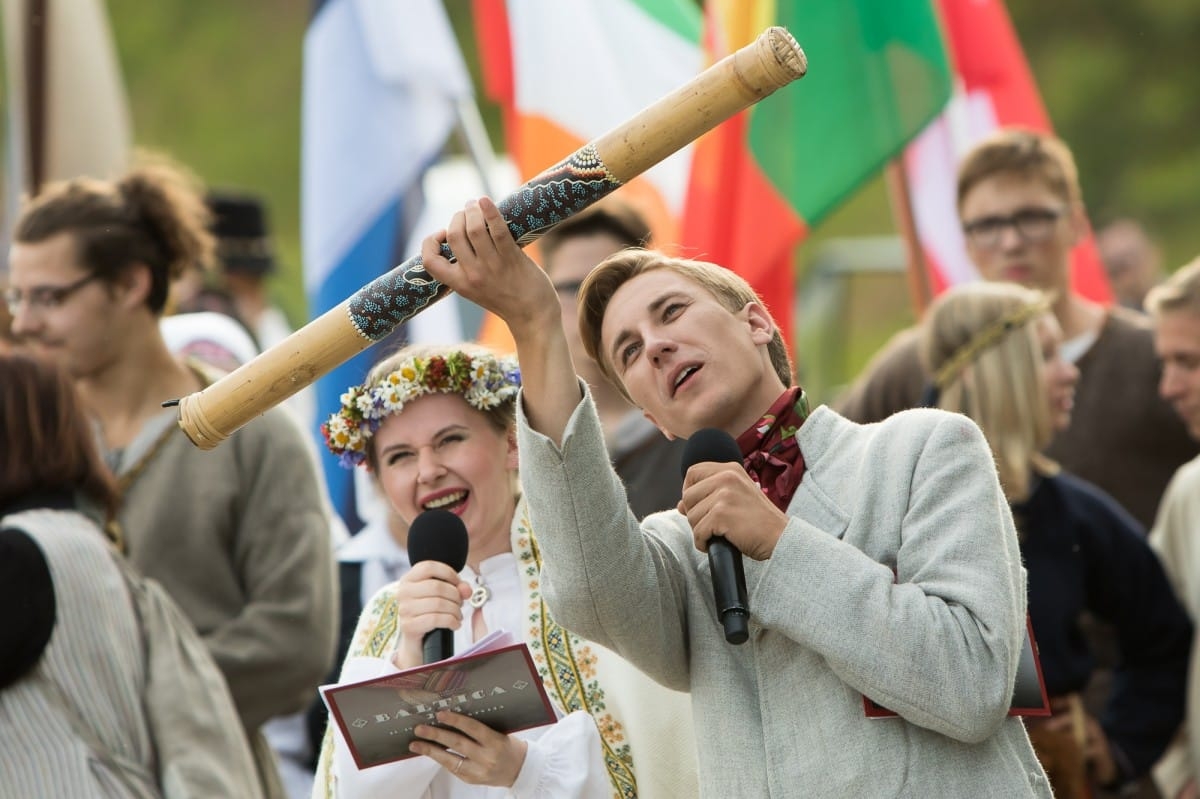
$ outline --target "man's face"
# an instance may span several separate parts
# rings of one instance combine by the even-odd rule
[[[725,309],[709,291],[682,275],[668,269],[658,269],[635,276],[619,287],[609,300],[601,328],[601,349],[634,402],[670,437],[687,437],[702,427],[717,427],[736,435],[755,422],[785,388],[771,367],[763,346],[770,341],[775,328],[759,304],[750,303],[735,313]]]
[[[590,385],[596,386],[598,381],[608,380],[588,356],[579,333],[577,301],[579,287],[591,270],[604,259],[624,248],[624,243],[608,233],[595,233],[589,235],[566,239],[546,262],[546,270],[556,288],[562,310],[563,323],[571,356],[576,369]]]
[[[1141,229],[1134,224],[1118,222],[1098,232],[1096,236],[1096,242],[1115,296],[1124,305],[1140,310],[1147,292],[1161,279],[1161,253]]]
[[[39,355],[52,358],[76,378],[86,377],[105,367],[112,358],[112,324],[121,316],[109,287],[77,263],[74,242],[69,234],[63,233],[37,243],[14,243],[10,251],[8,284],[17,300],[13,305],[12,333],[26,346]]]
[[[978,182],[964,198],[959,210],[969,255],[984,280],[1013,282],[1032,288],[1057,291],[1065,295],[1069,289],[1070,254],[1083,229],[1082,215],[1042,182],[1015,175],[998,174]]]
[[[1171,404],[1183,420],[1193,438],[1200,440],[1200,316],[1187,310],[1178,310],[1159,314],[1155,321],[1155,350],[1162,363],[1162,374],[1159,387],[1161,396]]]

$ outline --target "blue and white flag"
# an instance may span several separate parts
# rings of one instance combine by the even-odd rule
[[[310,316],[314,319],[414,253],[403,253],[413,222],[421,214],[421,176],[438,157],[455,124],[457,103],[473,91],[455,36],[439,0],[316,0],[304,47],[302,167],[302,245]],[[318,422],[337,410],[345,388],[361,382],[382,348],[374,346],[317,381]],[[361,526],[355,508],[352,476],[327,455],[323,463],[332,502],[352,531]]]

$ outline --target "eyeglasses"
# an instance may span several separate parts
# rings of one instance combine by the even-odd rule
[[[89,283],[100,276],[96,273],[91,273],[72,283],[62,286],[36,286],[26,290],[11,287],[4,290],[3,295],[4,301],[10,314],[15,316],[22,302],[27,302],[30,308],[46,311],[60,307],[70,296]]]
[[[1064,209],[1040,208],[1023,208],[1008,216],[992,216],[984,217],[964,223],[963,230],[973,245],[986,249],[994,248],[1000,245],[1004,230],[1009,227],[1013,228],[1025,243],[1039,243],[1049,238],[1053,233],[1056,222],[1064,213]]]

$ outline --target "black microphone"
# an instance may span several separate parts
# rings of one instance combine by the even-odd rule
[[[447,564],[457,573],[463,569],[467,559],[469,540],[465,525],[458,516],[447,510],[435,509],[422,512],[414,519],[409,528],[407,546],[410,563],[414,566],[421,561],[432,560]],[[423,662],[427,664],[451,657],[454,651],[452,629],[439,628],[431,631],[423,637]]]
[[[714,536],[709,540],[708,557],[716,607],[723,626],[726,640],[732,644],[743,644],[748,638],[749,609],[742,555],[724,536]],[[685,477],[689,467],[702,462],[729,462],[742,464],[742,454],[734,438],[724,431],[714,428],[705,428],[695,432],[687,441],[682,454],[682,472]]]

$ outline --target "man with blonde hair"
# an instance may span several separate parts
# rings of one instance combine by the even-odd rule
[[[1136,312],[1117,307],[1107,308],[1076,293],[1070,283],[1071,252],[1089,231],[1078,176],[1070,149],[1056,137],[1019,129],[1005,129],[984,140],[966,155],[958,172],[957,205],[968,253],[984,280],[1013,282],[1054,295],[1053,311],[1064,333],[1063,353],[1080,370],[1072,424],[1048,446],[1047,455],[1112,496],[1147,528],[1151,525],[1160,496],[1175,469],[1200,452],[1166,402],[1155,395],[1160,373],[1153,354],[1153,335],[1149,322]],[[929,378],[919,360],[916,327],[901,331],[878,353],[849,391],[833,404],[843,415],[862,423],[878,421],[903,408],[918,406]]]
[[[651,232],[648,222],[637,210],[615,198],[608,198],[552,227],[539,241],[542,265],[554,284],[562,308],[572,359],[581,376],[589,385],[600,419],[607,447],[617,473],[625,484],[630,506],[637,517],[674,507],[680,496],[682,442],[669,440],[660,433],[587,355],[576,324],[578,292],[585,278],[599,262],[623,249],[650,246]]]
[[[1168,280],[1151,290],[1147,296],[1146,307],[1154,323],[1156,352],[1162,363],[1162,377],[1159,388],[1162,397],[1175,408],[1193,439],[1200,441],[1200,257],[1174,272]],[[1159,554],[1180,600],[1195,622],[1200,616],[1200,456],[1179,468],[1166,489],[1150,537],[1151,544]],[[1187,784],[1192,797],[1198,796],[1197,779],[1200,774],[1200,654],[1193,643],[1186,724],[1186,747],[1179,747],[1165,758],[1155,773],[1167,797],[1188,796],[1179,791]]]
[[[569,629],[615,650],[663,685],[691,692],[703,797],[1051,796],[1020,719],[1008,716],[1025,628],[1025,583],[1013,524],[983,435],[967,417],[929,409],[916,410],[878,426],[860,426],[823,407],[812,409],[794,380],[787,350],[771,314],[744,280],[720,266],[631,249],[599,264],[580,289],[580,333],[591,357],[666,436],[681,439],[711,427],[735,437],[742,463],[698,462],[689,467],[678,508],[637,521],[608,459],[590,390],[576,375],[552,282],[515,244],[494,203],[474,201],[421,246],[425,266],[436,279],[499,315],[512,331],[522,370],[517,429],[524,489],[544,555],[543,594],[556,620]],[[748,638],[739,646],[728,641],[718,618],[707,552],[714,536],[722,536],[744,556]],[[896,713],[894,719],[869,718],[867,699]],[[440,253],[446,242],[457,256],[453,264]]]

